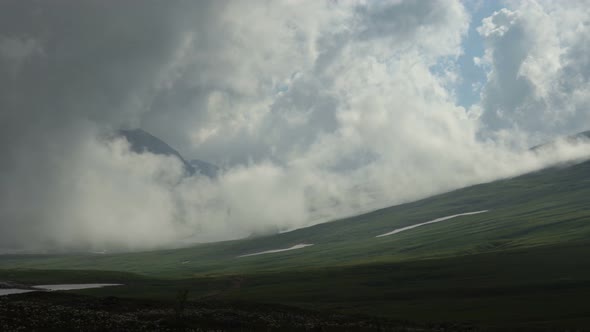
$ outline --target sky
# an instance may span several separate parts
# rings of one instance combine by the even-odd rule
[[[468,1],[463,3],[470,16],[470,23],[467,31],[463,38],[461,46],[464,49],[455,62],[458,69],[458,74],[461,79],[455,87],[455,95],[457,100],[457,104],[465,108],[469,108],[478,102],[480,98],[481,87],[486,83],[486,71],[483,67],[478,65],[474,59],[483,57],[485,50],[484,40],[477,30],[483,19],[490,16],[495,12],[503,8],[503,2],[499,1]]]
[[[118,2],[59,0],[54,1],[8,0],[0,3],[0,251],[138,250],[174,247],[298,228],[417,199],[469,185],[514,176],[562,162],[590,158],[589,144],[561,141],[542,153],[530,152],[529,147],[590,128],[590,13],[587,1],[327,0],[241,1],[127,0]],[[114,135],[120,128],[143,128],[179,150],[188,159],[200,159],[220,165],[225,171],[216,179],[199,176],[186,177],[176,158],[130,151],[128,142]]]

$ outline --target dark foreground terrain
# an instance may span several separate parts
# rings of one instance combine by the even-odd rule
[[[200,331],[590,331],[590,259],[590,243],[582,242],[558,246],[547,246],[439,259],[334,267],[330,268],[228,275],[198,276],[180,279],[155,278],[119,272],[59,270],[0,270],[0,280],[17,281],[24,287],[42,284],[102,282],[124,284],[120,286],[64,292],[38,292],[0,297],[0,321],[4,330],[15,331],[43,330],[116,331],[171,331],[175,330]]]
[[[0,297],[0,319],[2,331],[478,331],[467,324],[446,323],[430,324],[418,324],[374,318],[324,313],[284,306],[246,303],[198,302],[193,301],[184,303],[180,301],[171,302],[131,299],[124,299],[116,297],[96,297],[58,292],[35,292],[22,294]]]

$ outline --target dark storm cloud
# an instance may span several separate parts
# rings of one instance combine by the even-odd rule
[[[116,4],[99,1],[3,1],[0,13],[0,117],[0,152],[2,156],[0,179],[0,204],[3,221],[0,225],[0,242],[7,246],[13,242],[22,243],[25,238],[38,242],[48,228],[55,226],[40,220],[45,214],[49,217],[65,206],[58,196],[72,187],[61,179],[78,166],[74,158],[87,140],[91,140],[105,130],[138,123],[138,117],[150,103],[150,95],[159,88],[163,70],[172,59],[178,44],[182,42],[184,25],[188,22],[185,13],[186,2],[177,2],[174,7],[163,1],[121,1]],[[203,2],[202,7],[206,13],[208,6]]]

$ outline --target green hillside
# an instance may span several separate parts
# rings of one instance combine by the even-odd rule
[[[125,286],[77,292],[83,294],[152,299],[173,299],[178,289],[189,289],[190,300],[262,303],[277,303],[309,309],[376,316],[424,323],[447,321],[472,322],[487,329],[542,328],[584,328],[590,325],[590,309],[587,304],[590,293],[590,179],[590,161],[574,165],[565,165],[509,179],[469,187],[415,202],[392,207],[362,215],[276,235],[196,246],[182,249],[107,255],[93,254],[0,256],[0,279],[32,284],[64,282],[122,282]],[[382,237],[375,236],[400,228],[447,216],[483,210],[488,212],[458,217]],[[239,256],[269,250],[282,249],[304,243],[314,245],[296,250],[244,257]]]
[[[518,177],[469,187],[415,202],[392,207],[366,214],[277,235],[211,244],[182,249],[137,253],[102,255],[93,254],[41,256],[0,256],[0,268],[98,269],[131,272],[161,277],[187,277],[201,274],[205,275],[270,271],[374,263],[398,262],[410,260],[456,256],[576,242],[585,242],[590,233],[590,161],[581,164],[557,167]],[[380,234],[399,228],[446,216],[481,210],[490,210],[486,213],[459,217],[438,223],[427,225],[389,236],[376,238]],[[300,243],[315,244],[303,249],[250,257],[236,256],[268,250],[287,248]]]

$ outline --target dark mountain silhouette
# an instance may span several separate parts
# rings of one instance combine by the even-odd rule
[[[141,129],[123,129],[119,131],[119,135],[125,138],[130,144],[131,150],[137,153],[149,152],[155,154],[171,156],[177,157],[184,165],[185,172],[189,175],[201,174],[212,178],[217,176],[219,169],[217,166],[207,162],[199,160],[194,160],[188,161],[182,157],[180,153],[162,140]]]
[[[189,164],[196,170],[201,174],[205,175],[209,177],[214,178],[219,174],[220,168],[216,165],[201,160],[195,159],[189,161]]]
[[[589,140],[590,138],[590,130],[589,130],[587,131],[586,131],[571,135],[565,137],[565,141],[569,142],[570,143],[575,143],[579,141],[585,140]],[[555,147],[556,141],[552,141],[550,142],[549,142],[534,146],[534,147],[530,148],[530,150],[535,151],[543,150],[547,148]]]

